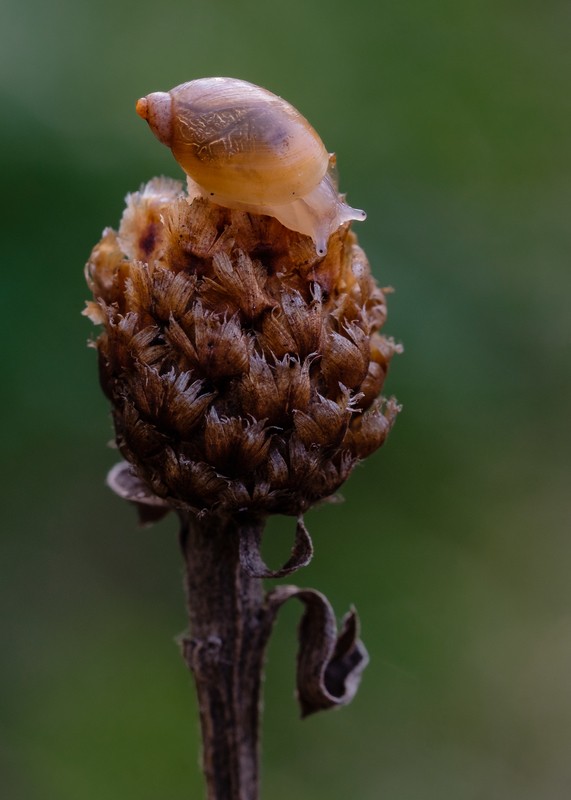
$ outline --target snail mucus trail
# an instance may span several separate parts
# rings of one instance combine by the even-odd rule
[[[156,137],[171,149],[174,156],[187,175],[189,201],[203,196],[222,206],[275,217],[286,227],[312,238],[318,255],[325,256],[329,236],[343,224],[351,220],[365,220],[365,211],[351,208],[338,193],[334,172],[334,156],[328,153],[316,131],[294,107],[273,93],[245,81],[231,78],[216,77],[199,79],[179,85],[168,92],[154,92],[138,100],[136,107],[137,113],[146,120]]]

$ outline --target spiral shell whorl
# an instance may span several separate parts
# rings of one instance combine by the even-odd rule
[[[154,92],[138,100],[136,106],[136,110],[139,115],[147,121],[152,131],[159,141],[169,147],[172,147],[173,139],[173,104],[171,95],[167,92]]]
[[[261,205],[289,203],[313,190],[327,172],[329,155],[316,131],[296,109],[281,98],[262,88],[241,80],[229,78],[206,78],[192,81],[173,88],[169,93],[155,92],[140,100],[138,105],[156,137],[171,148],[174,156],[186,173],[206,191],[225,200]]]

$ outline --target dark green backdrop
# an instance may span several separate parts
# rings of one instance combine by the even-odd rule
[[[203,75],[231,75],[260,83],[297,105],[338,155],[342,188],[370,217],[357,231],[382,285],[393,285],[387,330],[405,344],[406,354],[394,361],[387,387],[405,406],[387,446],[355,472],[344,492],[346,502],[308,515],[317,557],[296,579],[327,592],[340,616],[353,601],[359,610],[372,661],[353,706],[299,723],[293,695],[296,608],[285,610],[269,655],[264,748],[264,800],[563,800],[571,788],[571,615],[569,511],[569,277],[571,16],[568,3],[491,0],[384,2],[224,0],[127,3],[122,0],[3,0],[0,29],[2,290],[2,427],[3,459],[0,706],[1,783],[6,800],[182,800],[201,797],[195,700],[173,638],[185,625],[174,519],[140,531],[133,514],[105,489],[103,477],[114,460],[108,411],[97,384],[95,354],[85,347],[92,326],[79,314],[86,296],[82,267],[105,225],[117,226],[125,193],[157,173],[181,176],[178,167],[133,111],[137,96]],[[275,564],[288,551],[292,521],[274,522],[266,556]]]

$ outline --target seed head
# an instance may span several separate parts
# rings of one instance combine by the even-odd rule
[[[93,296],[84,313],[104,329],[96,341],[102,386],[112,405],[118,448],[153,494],[175,507],[193,512],[237,512],[301,514],[315,503],[334,494],[358,462],[383,444],[399,409],[394,399],[378,399],[391,358],[401,348],[378,332],[386,318],[385,296],[372,277],[366,257],[346,223],[329,238],[327,256],[318,258],[312,238],[287,229],[274,218],[222,207],[200,197],[190,203],[179,182],[157,178],[129,197],[118,232],[108,228],[92,253],[85,271]]]

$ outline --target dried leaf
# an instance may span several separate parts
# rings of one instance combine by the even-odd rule
[[[368,652],[359,638],[359,620],[354,608],[345,616],[338,634],[334,612],[327,598],[318,591],[285,585],[278,587],[268,594],[267,603],[273,621],[279,609],[288,599],[295,597],[305,604],[305,611],[299,625],[299,648],[297,662],[297,695],[303,718],[318,711],[348,704],[356,694],[363,671],[368,663]]]
[[[279,570],[271,570],[264,562],[260,552],[262,533],[259,526],[244,526],[240,535],[240,562],[243,569],[251,576],[257,578],[279,578],[288,575],[305,566],[310,562],[313,555],[313,546],[312,541],[301,516],[297,520],[295,539],[290,558]]]
[[[133,503],[137,509],[141,525],[149,525],[163,518],[171,509],[170,505],[164,500],[155,495],[141,479],[135,473],[132,466],[125,460],[115,465],[108,473],[106,483],[113,492],[121,498]]]

